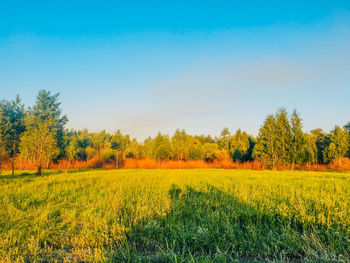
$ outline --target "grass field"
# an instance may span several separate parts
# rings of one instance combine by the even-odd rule
[[[263,171],[199,169],[195,170],[102,170],[54,173],[40,177],[27,173],[14,177],[3,173],[0,177],[0,262],[82,261],[145,262],[230,262],[239,260],[245,262],[258,261],[350,261],[350,173],[284,171]]]

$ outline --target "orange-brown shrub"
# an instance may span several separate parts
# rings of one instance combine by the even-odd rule
[[[350,159],[345,157],[344,157],[333,161],[328,167],[333,170],[342,170],[340,171],[350,170]]]
[[[298,170],[315,171],[327,171],[329,169],[327,165],[323,164],[313,164],[307,163],[305,164],[299,164],[295,165],[294,169]]]
[[[95,157],[87,161],[74,160],[72,161],[64,160],[60,160],[56,163],[50,163],[49,168],[54,169],[83,169],[102,168],[104,164],[104,163],[102,159],[103,158]]]
[[[20,170],[36,170],[37,168],[34,162],[30,160],[16,158],[14,163],[15,165],[15,169]],[[12,165],[10,160],[3,163],[1,169],[4,170],[10,170],[12,169]]]
[[[191,169],[212,168],[235,169],[254,169],[256,170],[263,169],[262,165],[258,161],[241,163],[234,163],[231,159],[227,160],[215,160],[212,162],[206,162],[203,160],[181,161],[176,160],[156,161],[150,158],[144,159],[126,159],[124,165],[124,169]]]
[[[259,170],[263,170],[265,169],[262,163],[256,160],[255,160],[251,162],[248,162],[242,163],[242,167],[240,168],[244,169]]]
[[[128,169],[154,169],[159,168],[159,163],[153,159],[151,158],[139,159],[135,159],[127,158],[124,162],[123,168]]]
[[[64,160],[60,160],[57,162],[51,162],[48,167],[44,167],[44,168],[55,169],[84,169],[103,168],[104,165],[106,165],[101,158],[95,157],[87,161],[74,160],[72,161]],[[15,169],[18,170],[35,170],[38,168],[37,167],[34,162],[30,160],[17,158],[15,161]],[[12,162],[8,161],[3,163],[1,169],[4,170],[11,170],[11,163]],[[112,168],[115,168],[115,164],[113,165],[114,167]]]
[[[237,163],[233,162],[230,158],[228,159],[224,156],[220,156],[223,158],[213,160],[212,162],[206,162],[203,160],[181,161],[175,160],[157,161],[151,158],[139,159],[128,158],[124,160],[119,160],[119,167],[126,169],[193,169],[210,168],[233,169],[265,170],[263,164],[256,160],[251,162]],[[73,160],[74,161],[60,160],[57,162],[50,163],[48,168],[61,170],[66,169],[93,169],[97,168],[110,169],[116,169],[116,162],[106,162],[102,157],[94,157],[87,161]],[[299,164],[295,165],[294,169],[297,170],[320,171],[335,170],[343,171],[350,170],[350,158],[342,158],[333,161],[330,165],[318,164]],[[33,161],[18,158],[15,161],[15,170],[36,170],[37,168]],[[11,170],[11,161],[3,162],[1,169],[4,170]],[[287,166],[279,166],[275,168],[278,170],[287,170],[291,169],[291,165]]]

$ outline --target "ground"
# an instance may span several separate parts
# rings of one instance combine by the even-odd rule
[[[87,262],[209,262],[322,261],[350,261],[350,173],[329,172],[275,171],[204,169],[189,170],[132,170],[50,171],[39,177],[30,172],[18,172],[14,178],[5,171],[0,176],[0,262],[82,261]]]

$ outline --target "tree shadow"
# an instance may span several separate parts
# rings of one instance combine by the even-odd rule
[[[19,179],[28,178],[36,176],[36,174],[33,170],[33,172],[24,171],[26,172],[16,172],[14,176],[10,174],[8,174],[4,175],[0,174],[0,180],[12,180]]]
[[[71,174],[76,173],[81,173],[88,172],[93,170],[95,169],[82,169],[62,170],[57,170],[49,169],[47,170],[43,170],[42,175],[40,176],[37,175],[37,171],[31,170],[33,171],[20,171],[16,170],[15,175],[7,174],[6,175],[0,174],[0,180],[13,180],[27,178],[37,178],[44,177],[52,175],[60,174],[65,173]]]
[[[281,262],[298,261],[310,261],[323,262],[349,260],[350,243],[349,239],[350,233],[349,229],[333,229],[322,225],[310,226],[304,224],[296,218],[287,218],[275,212],[268,213],[250,205],[229,194],[223,192],[212,186],[208,185],[205,191],[199,191],[187,186],[184,191],[174,185],[168,190],[172,201],[169,213],[165,216],[159,216],[152,219],[138,222],[126,236],[118,249],[110,258],[109,262],[258,262],[277,261]]]
[[[83,173],[87,172],[96,171],[96,169],[56,169],[48,169],[43,171],[43,175],[50,175],[66,173],[66,174]]]

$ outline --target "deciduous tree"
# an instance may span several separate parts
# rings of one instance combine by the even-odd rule
[[[185,131],[186,130],[181,130],[177,129],[171,139],[172,147],[175,160],[176,159],[180,162],[185,159],[185,150],[187,142],[187,135]]]
[[[66,148],[66,157],[69,161],[70,162],[77,158],[80,150],[78,146],[77,140],[74,136],[73,138],[71,138]]]
[[[317,135],[313,134],[306,134],[305,137],[305,145],[304,149],[305,153],[304,154],[304,158],[303,162],[305,162],[308,164],[312,163],[313,164],[317,163],[318,159],[317,157],[318,155],[316,141],[317,143]]]
[[[349,139],[348,146],[349,144],[348,150],[348,154],[347,155],[350,159],[350,122],[348,122],[345,126],[344,124],[344,128],[348,131],[349,135],[348,137]]]
[[[154,138],[153,152],[155,159],[161,162],[162,162],[167,159],[171,156],[171,146],[169,136],[163,135],[160,133]]]
[[[231,136],[229,143],[230,151],[230,153],[232,157],[235,162],[239,162],[243,161],[243,158],[249,148],[249,141],[247,133],[243,131],[243,132],[239,129],[238,129],[235,134],[236,135]]]
[[[217,144],[213,143],[206,143],[203,145],[203,149],[205,160],[205,161],[210,162],[212,162],[216,157],[215,155],[218,150],[218,148]]]
[[[338,126],[335,126],[334,130],[330,133],[330,141],[329,145],[325,148],[324,154],[324,158],[327,163],[329,163],[335,160],[345,156],[347,153],[349,145],[349,134],[346,128],[343,129]]]
[[[27,130],[23,134],[21,138],[20,150],[22,157],[31,160],[36,166],[38,175],[42,175],[42,169],[48,167],[50,161],[54,158],[56,158],[59,153],[59,149],[57,146],[56,131],[49,116],[48,119],[43,119],[38,116],[36,116],[33,112],[29,112],[26,117],[26,124]]]
[[[325,156],[324,153],[325,149],[329,143],[329,135],[328,137],[326,133],[324,133],[322,129],[318,128],[318,129],[311,130],[311,134],[316,137],[317,156],[317,161],[320,165],[321,164],[325,163],[324,156]]]

